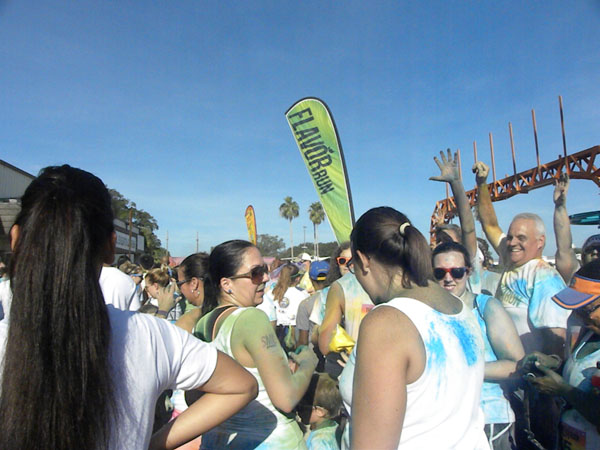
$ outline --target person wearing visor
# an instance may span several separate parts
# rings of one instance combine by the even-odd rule
[[[568,405],[561,416],[561,448],[596,449],[600,448],[600,407],[600,396],[597,389],[600,385],[600,372],[598,365],[600,358],[600,259],[594,259],[576,272],[571,281],[570,285],[551,298],[559,305],[580,317],[585,325],[573,351],[562,367],[562,376],[557,373],[561,361],[555,357],[536,352],[527,356],[520,364],[527,380],[535,389],[542,393],[562,397]]]
[[[482,333],[485,346],[485,362],[484,381],[481,394],[481,405],[485,418],[485,432],[492,449],[503,449],[510,450],[515,443],[514,430],[515,416],[509,402],[505,397],[498,381],[509,379],[516,375],[517,362],[523,358],[524,350],[513,322],[499,300],[486,294],[475,294],[467,290],[468,280],[472,272],[471,262],[466,248],[459,243],[448,241],[437,246],[432,253],[434,278],[440,286],[461,299],[464,304],[474,313]]]

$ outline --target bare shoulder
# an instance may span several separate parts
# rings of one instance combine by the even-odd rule
[[[375,338],[390,339],[390,345],[401,343],[396,339],[405,339],[411,336],[418,336],[419,334],[415,326],[406,314],[395,308],[387,305],[383,305],[370,311],[365,317],[361,323],[359,336],[366,334]]]
[[[255,332],[267,328],[272,330],[272,327],[267,315],[262,310],[252,307],[251,308],[247,308],[240,313],[240,318],[236,321],[235,328],[238,330],[247,330]]]

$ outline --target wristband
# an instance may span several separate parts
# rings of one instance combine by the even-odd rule
[[[160,310],[156,311],[155,315],[161,315],[165,317],[168,315],[168,312],[163,310]]]

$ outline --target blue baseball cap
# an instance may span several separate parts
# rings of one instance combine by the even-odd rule
[[[316,261],[312,263],[309,272],[309,277],[313,280],[319,281],[323,281],[326,279],[329,268],[329,263],[324,260],[322,261]]]

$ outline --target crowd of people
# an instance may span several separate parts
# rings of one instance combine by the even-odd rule
[[[66,166],[44,168],[23,194],[21,210],[10,233],[12,253],[0,273],[0,448],[84,448],[319,449],[440,448],[455,449],[600,448],[600,234],[584,241],[580,260],[574,252],[567,211],[568,177],[561,175],[554,189],[555,266],[541,258],[547,238],[544,222],[534,212],[517,213],[504,234],[496,217],[487,186],[488,166],[478,161],[473,168],[478,190],[478,215],[486,240],[476,236],[475,221],[458,171],[456,156],[449,151],[434,159],[441,173],[431,180],[450,183],[461,224],[439,224],[433,246],[404,214],[390,207],[371,208],[358,219],[348,240],[326,259],[302,254],[298,261],[275,260],[267,266],[259,249],[248,241],[230,240],[217,245],[209,253],[193,253],[174,268],[166,261],[115,259],[115,234],[109,193],[100,179],[85,171]],[[488,242],[499,256],[494,263]]]

